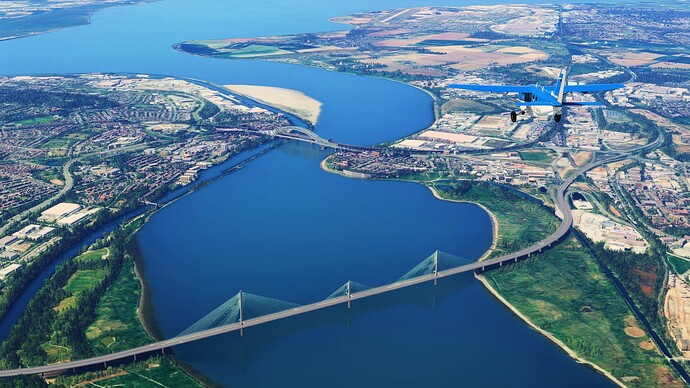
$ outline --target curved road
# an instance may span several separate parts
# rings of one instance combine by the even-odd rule
[[[621,154],[588,163],[580,168],[558,186],[554,198],[555,204],[563,215],[561,224],[553,234],[531,246],[516,252],[492,259],[473,263],[450,269],[402,281],[339,297],[333,298],[256,318],[165,340],[160,341],[147,345],[111,354],[65,363],[0,371],[0,377],[35,374],[52,374],[95,365],[105,365],[109,362],[134,358],[138,355],[147,354],[156,351],[163,351],[167,348],[200,340],[258,325],[322,309],[375,295],[380,294],[466,272],[478,270],[482,271],[489,267],[501,266],[505,263],[515,262],[554,244],[566,235],[572,224],[573,219],[571,210],[566,197],[567,190],[574,180],[585,172],[598,166],[622,160],[628,158],[629,154]],[[657,140],[652,143],[629,152],[637,152],[657,147],[661,140]]]

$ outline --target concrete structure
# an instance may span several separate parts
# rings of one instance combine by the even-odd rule
[[[31,224],[16,232],[12,234],[19,239],[39,240],[50,235],[56,228],[42,226],[33,224]]]
[[[4,281],[11,273],[15,271],[21,267],[21,265],[17,264],[10,264],[10,265],[4,268],[0,269],[0,281]]]
[[[559,242],[569,231],[573,221],[573,216],[565,194],[574,180],[586,172],[598,166],[616,162],[627,158],[628,154],[620,154],[597,161],[593,161],[579,168],[557,187],[553,200],[563,221],[553,234],[527,248],[493,259],[472,263],[441,271],[435,269],[433,273],[412,278],[354,293],[349,292],[345,295],[328,299],[251,319],[229,324],[214,328],[176,337],[135,348],[93,358],[57,364],[0,371],[0,377],[36,374],[52,374],[84,367],[99,365],[107,366],[108,362],[130,359],[136,360],[137,355],[150,354],[156,351],[164,352],[165,349],[231,332],[240,331],[246,328],[342,304],[349,304],[353,301],[431,281],[437,282],[438,279],[472,271],[480,271],[514,263]],[[628,152],[634,152],[658,147],[661,142],[660,138],[651,143]]]
[[[92,208],[92,209],[80,211],[59,219],[56,223],[61,226],[71,226],[83,221],[88,217],[93,214],[94,214],[101,210],[98,208]]]
[[[39,219],[48,222],[52,222],[60,218],[64,217],[73,213],[81,209],[82,205],[70,203],[63,202],[65,203],[60,203],[42,212]]]
[[[5,248],[9,245],[18,240],[16,236],[6,236],[1,238],[0,239],[0,248]]]

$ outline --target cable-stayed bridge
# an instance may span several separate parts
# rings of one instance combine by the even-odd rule
[[[371,288],[349,281],[324,300],[306,305],[292,307],[284,302],[252,295],[247,299],[242,291],[205,317],[175,337],[132,349],[97,357],[65,363],[0,371],[0,377],[34,374],[49,375],[96,365],[105,366],[109,363],[136,360],[137,355],[144,355],[176,346],[232,332],[239,331],[241,335],[246,328],[342,304],[350,305],[353,301],[432,281],[436,282],[442,278],[472,271],[480,271],[516,262],[558,242],[567,234],[572,223],[572,213],[566,197],[566,192],[575,179],[585,172],[597,166],[625,159],[628,155],[618,155],[592,162],[579,168],[558,186],[554,196],[554,203],[562,215],[562,222],[553,234],[527,248],[489,260],[468,263],[460,258],[437,251],[397,281],[386,285]],[[252,309],[271,311],[264,315],[256,316],[250,315],[244,316]],[[657,145],[659,141],[639,148],[644,149]],[[271,303],[254,305],[251,300]],[[273,311],[265,306],[277,306]]]

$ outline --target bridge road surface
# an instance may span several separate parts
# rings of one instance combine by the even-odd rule
[[[555,197],[555,204],[561,211],[563,217],[560,225],[553,234],[527,248],[493,259],[477,262],[438,272],[392,283],[362,291],[313,303],[251,319],[160,341],[147,345],[115,353],[81,360],[57,364],[0,371],[0,377],[6,377],[35,374],[52,374],[84,367],[100,365],[141,355],[184,344],[262,324],[342,304],[355,300],[385,293],[442,278],[494,266],[517,261],[543,249],[560,240],[568,231],[572,223],[572,213],[566,197],[567,190],[577,177],[594,167],[626,159],[628,155],[618,155],[598,161],[594,161],[580,168],[558,186]]]

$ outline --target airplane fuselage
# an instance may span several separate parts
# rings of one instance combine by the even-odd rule
[[[558,76],[555,85],[549,86],[542,86],[536,85],[526,86],[504,85],[467,85],[451,84],[450,87],[461,89],[494,93],[517,93],[519,101],[517,104],[520,109],[519,113],[515,111],[510,112],[510,120],[515,123],[519,114],[529,113],[534,116],[548,119],[553,118],[557,123],[561,120],[563,112],[562,106],[603,106],[599,101],[566,101],[565,97],[567,93],[587,93],[607,91],[622,88],[623,84],[568,85],[566,72],[564,68]]]

